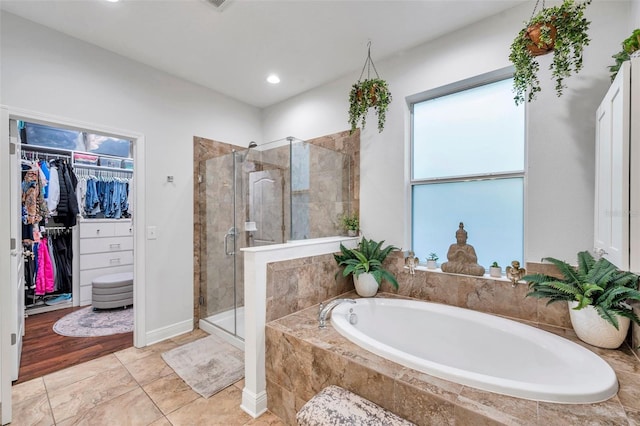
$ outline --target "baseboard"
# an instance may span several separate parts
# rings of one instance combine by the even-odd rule
[[[266,391],[263,391],[258,394],[254,394],[245,387],[243,390],[242,397],[241,409],[250,415],[254,418],[258,417],[267,411],[267,395]]]
[[[189,319],[175,324],[147,332],[146,335],[146,344],[149,345],[186,333],[193,331],[193,320]]]

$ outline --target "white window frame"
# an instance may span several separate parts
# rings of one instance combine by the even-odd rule
[[[524,158],[522,170],[503,172],[466,175],[420,179],[414,179],[414,108],[415,104],[493,83],[514,77],[514,68],[510,66],[442,86],[409,96],[406,99],[410,113],[410,138],[408,156],[409,173],[406,199],[408,208],[407,213],[409,226],[407,228],[409,247],[414,251],[413,230],[413,192],[414,186],[436,183],[445,183],[469,181],[477,181],[495,179],[523,178],[523,262],[526,261],[526,229],[527,169],[527,140],[526,136],[527,120],[527,111],[525,103]]]

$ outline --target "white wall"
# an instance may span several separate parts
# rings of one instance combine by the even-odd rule
[[[580,74],[567,80],[569,87],[561,98],[557,98],[547,71],[548,57],[543,58],[541,77],[543,90],[536,101],[527,106],[528,121],[527,138],[528,173],[526,207],[525,256],[527,260],[538,261],[546,255],[574,261],[576,252],[593,246],[594,120],[596,107],[609,85],[608,66],[612,64],[611,55],[618,51],[620,42],[627,37],[627,24],[631,7],[628,1],[593,2],[587,9],[587,16],[592,22],[590,33],[591,43],[586,49],[583,69]],[[405,248],[409,247],[409,213],[407,209],[407,194],[409,130],[409,111],[405,100],[407,96],[511,65],[508,60],[509,46],[523,23],[531,14],[532,4],[528,3],[477,24],[382,61],[375,58],[375,39],[372,51],[378,72],[388,83],[393,96],[384,132],[379,135],[372,115],[361,137],[361,224],[365,234]],[[359,75],[355,73],[337,81],[266,109],[263,115],[264,140],[275,140],[290,134],[305,139],[347,129],[348,91]]]
[[[1,70],[0,103],[12,107],[144,134],[146,139],[146,224],[158,228],[158,239],[147,241],[146,264],[146,320],[147,332],[157,331],[175,324],[193,321],[193,180],[192,176],[193,136],[196,135],[245,146],[252,140],[261,140],[260,110],[187,82],[10,14],[3,12],[1,19]],[[166,175],[174,175],[174,183],[167,183]]]

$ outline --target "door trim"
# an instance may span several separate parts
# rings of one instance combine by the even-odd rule
[[[145,192],[146,160],[145,136],[141,133],[67,118],[4,105],[0,105],[1,112],[0,135],[3,139],[0,146],[4,147],[9,141],[9,119],[23,120],[40,124],[58,125],[72,129],[92,131],[106,135],[133,140],[134,174],[134,190],[133,199],[135,211],[133,219],[134,249],[134,346],[140,348],[146,346],[146,283],[145,270],[146,242],[145,238],[146,212]],[[0,225],[0,242],[5,248],[0,250],[0,301],[0,383],[1,395],[5,398],[7,391],[10,399],[11,383],[10,362],[6,362],[6,347],[10,342],[10,323],[6,314],[11,311],[3,305],[10,303],[8,267],[10,258],[8,227]],[[2,152],[0,156],[0,223],[9,223],[9,155]],[[11,418],[11,409],[3,403],[2,424],[6,418]]]

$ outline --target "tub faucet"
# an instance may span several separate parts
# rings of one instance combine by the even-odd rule
[[[319,323],[319,328],[325,328],[326,324],[326,319],[329,314],[334,307],[344,302],[351,303],[355,304],[357,302],[353,299],[336,299],[331,301],[325,305],[322,303],[320,304],[318,317]]]

